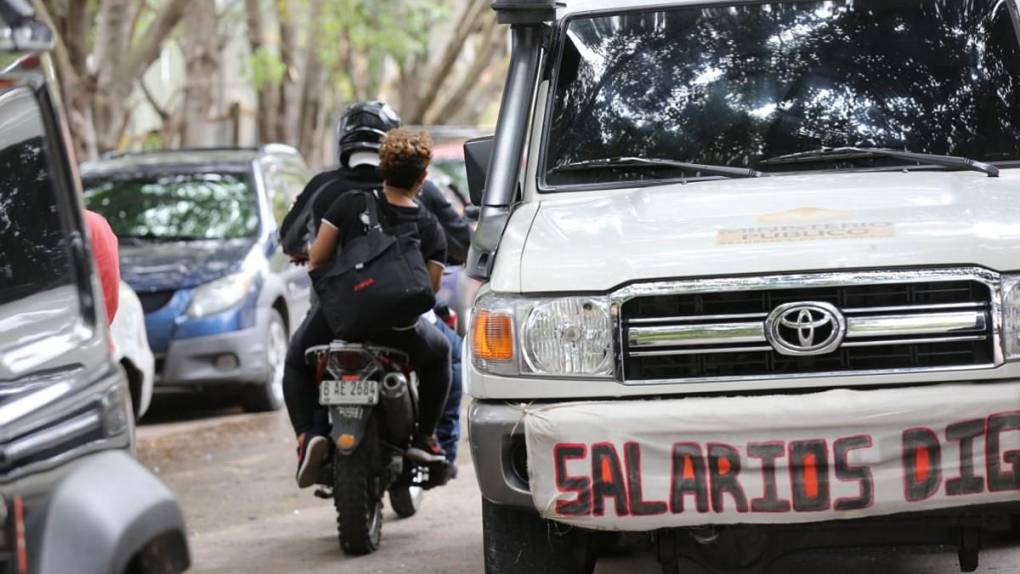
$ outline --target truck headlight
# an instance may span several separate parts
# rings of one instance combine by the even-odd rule
[[[1020,275],[1008,275],[1003,277],[1003,336],[1005,343],[1005,354],[1007,360],[1020,360]]]
[[[248,293],[252,285],[252,275],[246,272],[242,272],[223,277],[200,286],[195,290],[187,312],[188,316],[194,318],[199,318],[227,310],[241,302]]]
[[[479,298],[472,315],[471,328],[471,354],[475,365],[479,370],[496,374],[588,378],[612,378],[615,372],[613,356],[612,325],[609,300],[605,297],[523,298],[509,298],[488,294]]]

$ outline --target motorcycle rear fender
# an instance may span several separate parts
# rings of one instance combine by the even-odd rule
[[[330,410],[332,425],[331,437],[339,453],[346,456],[352,454],[363,441],[368,422],[374,407],[362,406],[332,406]]]

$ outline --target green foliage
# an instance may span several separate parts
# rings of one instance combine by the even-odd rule
[[[402,64],[415,57],[427,55],[431,33],[438,23],[450,17],[452,12],[452,0],[329,0],[324,5],[320,42],[321,58],[331,74],[331,83],[343,92],[345,97],[354,95],[356,85],[369,91],[389,60]],[[354,70],[348,69],[347,61],[339,61],[348,50],[351,66],[367,70],[367,77],[353,77]]]
[[[252,81],[256,89],[261,90],[267,86],[277,85],[282,81],[287,70],[286,66],[279,56],[279,55],[263,46],[251,56],[249,60]]]
[[[443,13],[435,1],[421,0],[340,0],[330,3],[327,16],[340,21],[346,35],[357,52],[365,53],[376,51],[400,61],[427,50],[429,28]]]

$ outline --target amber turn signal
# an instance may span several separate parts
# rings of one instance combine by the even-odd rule
[[[474,319],[471,337],[472,341],[472,350],[475,357],[485,361],[506,362],[512,360],[514,355],[513,326],[511,316],[504,313],[493,313],[487,310],[479,310]]]

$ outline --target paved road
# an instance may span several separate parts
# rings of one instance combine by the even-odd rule
[[[153,418],[162,424],[143,424],[138,431],[140,457],[177,493],[184,505],[193,551],[196,574],[216,574],[393,573],[402,572],[438,573],[479,572],[483,561],[479,493],[468,462],[458,478],[433,496],[427,496],[421,512],[411,519],[399,520],[387,508],[380,551],[368,557],[346,558],[339,549],[335,535],[335,513],[331,502],[315,498],[310,490],[298,490],[294,482],[295,458],[292,434],[284,414],[246,415],[227,410],[159,409]],[[170,422],[174,412],[184,412],[186,422]],[[217,418],[202,418],[202,414],[216,414]]]
[[[297,491],[293,481],[294,462],[293,441],[284,414],[244,415],[237,409],[209,403],[196,408],[193,400],[161,400],[138,432],[139,456],[180,496],[188,520],[196,574],[361,573],[473,573],[482,571],[482,538],[478,488],[464,447],[460,478],[428,495],[421,513],[411,519],[399,520],[390,512],[386,514],[382,549],[371,557],[347,558],[338,550],[335,534],[332,503],[314,498],[310,491]],[[918,550],[872,550],[852,552],[800,554],[778,563],[770,570],[778,574],[948,574],[958,572],[955,552],[938,549]],[[981,573],[1020,573],[1020,549],[998,549],[983,552]],[[661,572],[651,559],[629,556],[602,561],[597,573],[657,574]]]

